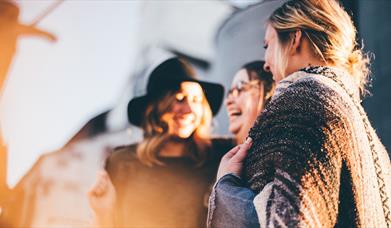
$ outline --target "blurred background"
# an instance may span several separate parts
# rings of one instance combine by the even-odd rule
[[[19,220],[19,225],[36,225],[61,226],[65,224],[86,225],[85,217],[90,216],[86,200],[81,195],[94,180],[96,170],[102,167],[104,159],[110,148],[140,140],[142,136],[140,130],[127,123],[126,104],[133,96],[144,94],[146,79],[145,75],[151,64],[166,56],[168,52],[184,57],[195,66],[201,78],[222,83],[228,88],[234,74],[244,63],[263,58],[262,44],[264,31],[263,22],[283,0],[222,0],[218,1],[174,0],[149,1],[99,0],[27,0],[12,2],[20,8],[19,21],[26,24],[34,24],[58,37],[56,43],[37,37],[19,36],[15,54],[7,76],[0,103],[0,126],[7,149],[6,178],[9,188],[24,191],[22,216]],[[390,54],[391,50],[391,27],[386,24],[391,18],[391,0],[340,0],[351,15],[359,32],[359,43],[363,40],[365,50],[373,53],[372,72],[372,86],[368,88],[372,95],[365,97],[363,104],[374,127],[389,151],[391,147],[391,76]],[[214,122],[214,135],[228,135],[226,111],[223,107]],[[63,195],[62,202],[76,199],[81,206],[70,204],[58,210],[59,195]],[[76,209],[61,217],[62,210],[72,207]]]

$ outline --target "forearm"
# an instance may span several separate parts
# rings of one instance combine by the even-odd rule
[[[259,227],[258,219],[253,202],[255,195],[251,190],[245,187],[243,181],[238,177],[232,174],[227,174],[218,180],[218,181],[215,185],[209,200],[208,227]]]

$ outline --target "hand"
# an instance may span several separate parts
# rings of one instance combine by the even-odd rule
[[[96,225],[103,227],[109,225],[113,225],[114,217],[114,211],[116,199],[116,192],[114,187],[107,172],[103,170],[98,172],[97,176],[97,180],[93,187],[89,190],[88,195],[89,203],[94,213]]]
[[[237,146],[233,148],[222,157],[219,168],[217,174],[217,180],[221,178],[223,176],[229,173],[232,173],[240,177],[244,160],[247,154],[249,148],[250,148],[252,144],[252,140],[249,136],[244,143]]]

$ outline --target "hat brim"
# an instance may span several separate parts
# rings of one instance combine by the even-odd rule
[[[215,83],[200,81],[195,80],[195,82],[198,82],[201,86],[204,92],[206,98],[210,106],[212,113],[213,116],[217,115],[220,109],[224,96],[224,88],[222,85]]]
[[[221,85],[216,83],[201,81],[195,79],[183,80],[186,81],[190,81],[199,83],[202,88],[206,98],[212,111],[212,115],[215,116],[218,112],[221,106],[223,100],[224,94],[224,87]],[[141,127],[143,121],[145,112],[148,105],[152,100],[148,93],[146,95],[134,98],[129,101],[127,109],[128,113],[128,119],[131,124]]]

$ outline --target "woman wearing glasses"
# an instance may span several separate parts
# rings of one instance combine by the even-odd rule
[[[232,82],[232,86],[228,93],[225,103],[229,117],[229,130],[235,137],[237,143],[243,143],[248,134],[248,132],[254,123],[257,117],[262,111],[272,95],[274,87],[274,82],[271,73],[263,70],[264,61],[254,61],[243,66],[235,75]]]
[[[269,102],[274,92],[275,84],[272,74],[264,69],[265,61],[254,61],[244,65],[235,75],[232,81],[232,85],[225,100],[225,104],[229,117],[229,131],[233,134],[237,144],[244,143],[251,127],[253,126],[258,116]],[[229,223],[231,227],[248,227],[259,226],[256,211],[254,205],[240,199],[252,200],[255,195],[250,189],[239,187],[241,198],[239,198],[234,194],[225,194],[223,198],[220,196],[216,197],[216,189],[212,192],[209,203],[209,216],[208,226],[225,226]],[[219,179],[227,173],[236,168],[239,172],[242,164],[237,165],[227,162],[234,154],[230,152],[222,159],[226,160],[220,163],[219,171],[216,178]],[[235,188],[232,184],[221,184],[221,180],[219,184],[219,189],[228,192]],[[240,208],[246,208],[246,210],[242,210],[243,216],[238,216],[231,214],[236,210],[229,210],[233,207]],[[214,210],[217,204],[219,206],[218,210]],[[235,221],[229,220],[236,216]],[[210,220],[213,215],[213,221]],[[241,181],[238,185],[242,185]],[[220,204],[226,204],[223,206]]]

